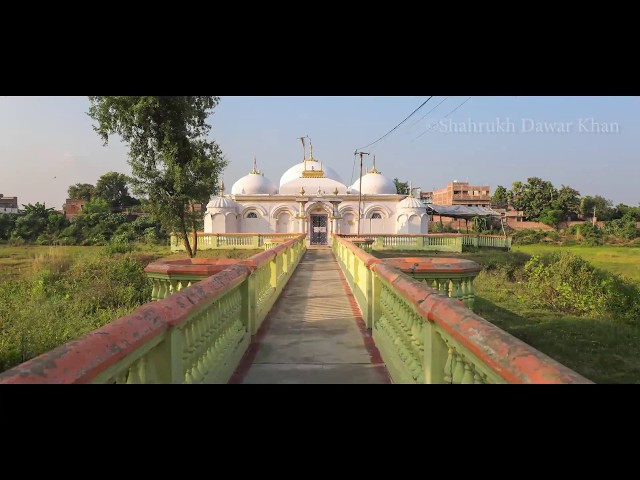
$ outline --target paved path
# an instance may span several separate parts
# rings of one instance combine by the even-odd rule
[[[311,248],[306,253],[253,341],[230,383],[284,383],[325,384],[329,383],[354,384],[366,384],[389,383],[389,378],[380,356],[364,326],[359,309],[338,264],[329,248]]]

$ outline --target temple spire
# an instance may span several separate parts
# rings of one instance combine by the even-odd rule
[[[222,197],[224,196],[224,191],[225,187],[224,182],[221,178],[220,183],[219,192],[219,196]]]
[[[376,157],[374,154],[373,161],[373,168],[367,173],[380,173],[376,168]]]
[[[309,160],[315,160],[313,159],[312,150],[312,146],[311,139],[309,139],[309,143],[310,155]]]
[[[257,170],[257,164],[256,157],[254,154],[253,165],[253,170],[249,173],[252,174],[257,174],[261,173]]]

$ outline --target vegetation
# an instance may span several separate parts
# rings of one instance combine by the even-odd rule
[[[459,255],[449,253],[445,255],[466,258],[480,263],[484,268],[474,282],[476,293],[475,311],[482,317],[595,382],[604,383],[637,383],[640,376],[640,273],[640,249],[625,247],[563,247],[528,245],[510,253],[488,249],[474,249]],[[633,264],[636,282],[595,267],[574,253],[595,252],[593,257],[614,272],[624,263]],[[619,264],[606,264],[605,251],[613,251],[621,257]],[[375,252],[376,256],[387,257],[406,255],[414,256],[416,252]],[[529,256],[529,250],[542,255]],[[557,250],[550,255],[545,254],[549,250]]]
[[[60,247],[26,246],[16,247],[0,246],[0,371],[7,369],[125,315],[140,305],[150,300],[150,287],[142,269],[151,261],[160,257],[177,258],[187,258],[186,252],[169,255],[168,247],[127,244],[131,250],[123,253],[115,251],[111,246],[95,247],[64,246]],[[244,259],[263,250],[204,250],[202,256]]]
[[[129,146],[129,163],[132,169],[132,185],[135,193],[142,195],[148,200],[153,212],[166,230],[177,232],[184,240],[188,254],[192,257],[197,254],[197,232],[201,227],[202,215],[196,208],[196,204],[206,204],[209,197],[217,192],[218,177],[227,162],[217,144],[207,138],[211,127],[205,122],[208,116],[219,103],[218,97],[210,96],[89,96],[91,104],[89,116],[98,123],[93,127],[107,145],[109,135],[118,134]],[[193,245],[189,240],[188,233],[193,233]]]
[[[397,177],[393,179],[393,181],[396,187],[397,193],[398,194],[404,195],[408,195],[410,194],[409,189],[409,182],[401,182]]]

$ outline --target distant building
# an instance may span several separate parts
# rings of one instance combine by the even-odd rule
[[[421,198],[427,202],[437,205],[452,205],[481,206],[490,207],[491,201],[490,190],[490,186],[477,186],[471,185],[467,182],[461,182],[455,181],[448,184],[447,187],[429,192],[421,192]]]
[[[83,199],[66,199],[66,203],[62,205],[65,218],[70,220],[83,213],[84,205],[88,202]]]
[[[18,204],[17,197],[7,197],[0,193],[0,213],[13,213],[18,214]]]

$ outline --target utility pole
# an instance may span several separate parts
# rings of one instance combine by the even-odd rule
[[[363,155],[370,155],[366,152],[358,152],[357,149],[354,153],[354,155],[360,154],[360,168],[359,191],[358,214],[358,221],[357,234],[359,237],[360,233],[361,210],[362,196],[362,181],[363,159]]]

